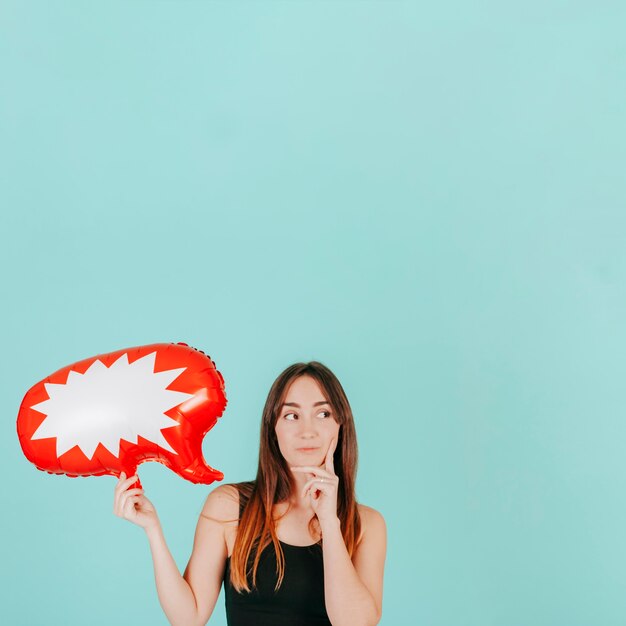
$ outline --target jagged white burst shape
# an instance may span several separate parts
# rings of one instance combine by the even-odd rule
[[[156,355],[155,351],[129,364],[127,352],[123,354],[108,368],[98,359],[82,374],[70,370],[66,384],[44,383],[49,399],[30,407],[47,415],[33,435],[32,439],[55,437],[57,457],[77,445],[88,458],[92,459],[98,444],[102,445],[119,458],[120,439],[137,444],[139,435],[176,454],[163,435],[161,429],[179,425],[177,421],[164,414],[168,411],[194,395],[166,389],[186,368],[178,368],[156,373],[154,369]]]

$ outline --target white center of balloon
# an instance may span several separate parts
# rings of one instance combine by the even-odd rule
[[[98,359],[82,374],[70,370],[66,384],[44,383],[49,399],[31,407],[47,416],[33,435],[31,439],[56,438],[57,457],[77,445],[90,460],[94,455],[97,445],[101,444],[118,458],[121,439],[136,444],[138,435],[171,452],[176,453],[162,434],[161,429],[178,426],[179,422],[164,414],[194,395],[172,390],[166,388],[186,369],[182,368],[154,372],[156,351],[129,364],[127,353],[123,354],[108,368]]]

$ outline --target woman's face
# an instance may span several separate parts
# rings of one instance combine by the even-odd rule
[[[338,439],[339,427],[329,403],[317,381],[311,377],[304,375],[295,379],[288,388],[283,405],[280,407],[275,429],[280,450],[288,465],[293,466],[315,465],[319,467],[323,464],[332,439]]]

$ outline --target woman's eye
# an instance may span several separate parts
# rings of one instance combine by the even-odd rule
[[[322,411],[317,415],[324,415],[324,417],[330,417],[330,415],[331,415],[329,411]]]
[[[286,419],[292,421],[296,420],[297,419],[297,415],[294,413],[288,413],[284,415],[284,419]]]

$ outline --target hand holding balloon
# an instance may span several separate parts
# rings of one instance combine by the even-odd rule
[[[114,501],[113,510],[114,514],[135,524],[141,527],[145,530],[158,527],[160,523],[155,507],[143,494],[143,489],[135,488],[130,488],[137,480],[137,475],[126,479],[126,474],[122,471],[114,492]]]

